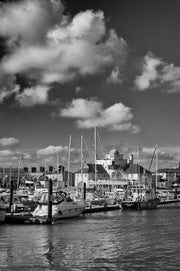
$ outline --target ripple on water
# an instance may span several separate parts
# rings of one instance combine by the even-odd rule
[[[83,218],[66,220],[57,225],[49,226],[44,225],[38,226],[33,226],[29,225],[23,226],[15,226],[0,225],[0,268],[4,270],[60,270],[64,271],[69,270],[129,270],[179,270],[180,262],[179,256],[180,242],[180,234],[179,230],[180,216],[179,210],[174,209],[170,212],[164,209],[158,210],[135,212],[131,212],[113,211],[108,213],[94,214],[88,215]]]

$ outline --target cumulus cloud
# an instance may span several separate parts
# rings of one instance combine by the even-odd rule
[[[165,83],[169,85],[167,88],[167,92],[172,93],[180,92],[180,67],[175,67],[174,64],[169,64],[171,65],[165,65],[162,70],[161,75],[161,83]]]
[[[156,57],[151,53],[148,53],[144,58],[142,72],[142,74],[136,77],[135,81],[135,85],[138,89],[142,91],[150,87],[152,82],[154,82],[158,77],[158,72],[157,70],[158,66],[162,64],[162,60]]]
[[[37,151],[37,156],[49,156],[61,153],[62,152],[66,152],[68,151],[68,147],[66,146],[55,146],[51,145],[43,149]]]
[[[121,84],[123,82],[123,78],[122,80],[121,75],[118,67],[115,67],[112,71],[110,75],[107,79],[107,82],[110,83]]]
[[[35,43],[40,42],[46,38],[46,34],[48,30],[52,28],[59,20],[59,15],[60,17],[63,11],[63,7],[61,1],[47,0],[42,0],[44,1],[38,0],[34,1],[30,0],[14,2],[3,4],[1,4],[0,11],[0,34],[1,36],[9,38],[9,43],[11,44],[17,41],[31,43]]]
[[[30,160],[31,158],[31,154],[17,151],[14,151],[8,149],[2,150],[0,152],[0,156],[1,160],[5,158],[8,158],[10,163],[11,161],[15,160],[18,164],[19,163],[20,157],[21,155],[21,159]],[[8,160],[5,161],[8,162]]]
[[[75,90],[76,94],[78,94],[84,89],[80,86],[76,86]]]
[[[12,137],[8,138],[1,138],[0,141],[0,146],[5,147],[9,146],[10,147],[14,146],[19,145],[20,142],[19,139]]]
[[[147,89],[149,89],[155,86],[159,86],[163,85],[164,87],[164,91],[168,92],[169,93],[173,93],[180,92],[180,67],[177,67],[173,64],[167,64],[167,63],[150,52],[144,57],[143,61],[142,70],[142,74],[136,77],[134,82],[137,90],[143,91]]]
[[[177,160],[175,159],[175,155],[174,153],[170,154],[170,153],[165,151],[161,149],[158,149],[158,161],[161,162],[169,162]],[[155,152],[155,148],[148,148],[143,147],[141,150],[141,154],[142,153],[144,158],[149,160],[149,164],[150,164],[152,157],[153,159],[153,154],[155,154],[154,158],[154,162],[155,164],[156,154],[153,152]]]
[[[10,150],[1,150],[0,152],[0,156],[3,157],[9,157],[14,155],[14,152]]]
[[[37,104],[46,104],[48,101],[48,93],[49,89],[47,86],[39,85],[41,86],[37,86],[30,88],[28,88],[24,89],[24,91],[20,93],[17,93],[16,98],[16,99],[21,106],[23,106],[28,107],[33,106]]]
[[[132,124],[133,119],[134,117],[132,113],[130,108],[121,103],[117,103],[105,109],[103,107],[102,103],[92,99],[91,100],[79,99],[75,99],[63,109],[60,112],[60,116],[73,118],[77,119],[77,126],[80,128],[105,127],[110,130],[125,131],[130,131],[134,133],[139,132],[138,126]]]
[[[21,86],[21,94],[14,90],[16,86],[16,80],[14,80],[14,84],[3,89],[1,97],[1,102],[8,95],[14,94],[21,105],[28,106],[35,104],[41,104],[48,100],[48,93],[54,83],[64,84],[72,80],[78,76],[92,75],[104,71],[104,69],[116,66],[120,69],[125,63],[128,52],[128,47],[126,41],[118,37],[114,30],[107,31],[103,11],[98,11],[94,12],[90,10],[81,12],[72,18],[62,15],[63,7],[60,1],[48,0],[40,0],[34,1],[29,0],[5,4],[0,7],[0,36],[7,38],[8,52],[2,59],[0,63],[0,72],[6,76],[11,76],[14,78],[18,74],[22,75],[31,82],[30,87],[25,89],[23,94]],[[31,97],[38,92],[38,99]],[[41,86],[41,94],[39,94],[39,86]],[[43,96],[42,91],[45,91]]]

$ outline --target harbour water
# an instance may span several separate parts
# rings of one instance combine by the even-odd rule
[[[179,255],[180,247],[180,208],[173,208],[169,209],[159,208],[157,210],[139,211],[126,211],[118,210],[109,212],[89,214],[77,219],[69,219],[62,221],[56,225],[0,225],[0,270],[58,270],[63,271],[98,270],[125,270],[129,271],[134,270],[180,270],[180,259]]]

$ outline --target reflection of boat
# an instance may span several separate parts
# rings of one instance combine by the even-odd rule
[[[150,189],[148,190],[143,187],[133,186],[126,191],[124,199],[121,201],[121,205],[122,209],[129,209],[142,210],[155,209],[157,206],[159,202],[159,201],[155,194],[154,195],[154,191]]]
[[[52,218],[55,219],[69,218],[81,216],[79,215],[84,211],[85,207],[85,205],[81,203],[76,202],[70,198],[71,197],[64,192],[60,191],[56,192],[53,192],[52,197]],[[41,198],[37,207],[34,211],[33,213],[33,217],[42,218],[44,218],[48,216],[48,196],[49,196],[47,192],[44,192],[41,197]]]
[[[0,223],[3,223],[5,219],[6,211],[6,207],[2,196],[0,196]]]

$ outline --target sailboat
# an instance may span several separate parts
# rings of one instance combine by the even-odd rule
[[[157,179],[157,158],[158,154],[157,145],[156,148],[156,185],[155,183],[154,187],[147,187],[139,184],[135,185],[129,185],[126,191],[125,196],[121,203],[122,210],[123,209],[145,210],[152,209],[156,209],[159,202],[159,200],[156,195]],[[140,178],[140,171],[139,173],[139,180]]]

